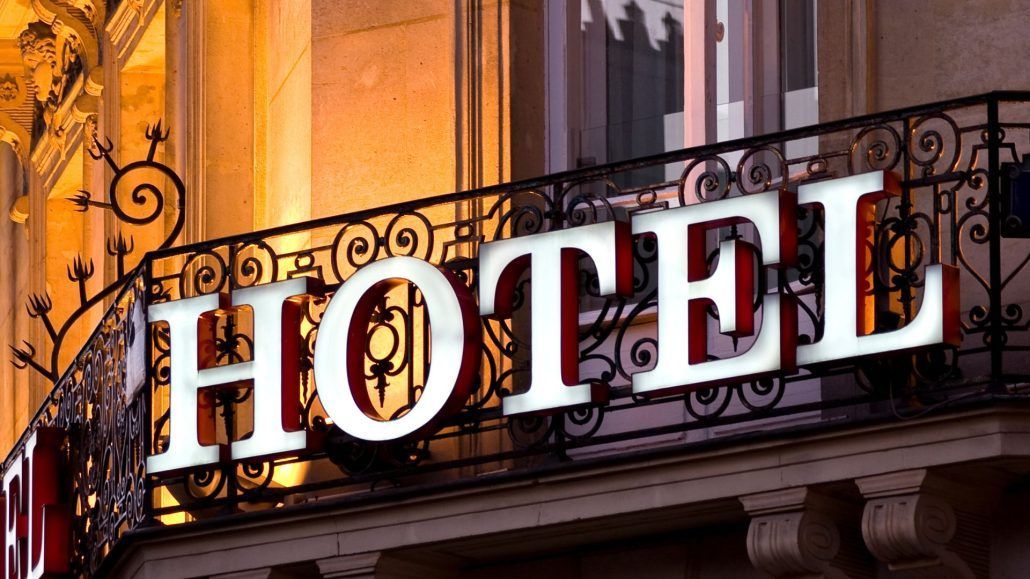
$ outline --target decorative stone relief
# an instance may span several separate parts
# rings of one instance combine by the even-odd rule
[[[7,72],[0,75],[0,110],[9,110],[18,108],[24,102],[26,94],[26,88],[24,80],[21,76]]]
[[[42,21],[31,22],[20,34],[17,43],[21,53],[23,62],[37,89],[35,98],[44,106],[58,103],[64,88],[66,73],[70,67],[72,60],[78,57],[68,52],[67,45],[63,43],[59,58],[58,41],[50,26]]]
[[[31,0],[30,4],[38,20],[27,25],[17,39],[26,73],[27,84],[34,89],[36,105],[33,140],[31,144],[31,161],[45,183],[51,183],[54,173],[67,157],[69,150],[79,142],[80,126],[88,116],[97,112],[102,88],[102,69],[99,65],[99,33],[106,14],[106,3],[102,0]],[[3,107],[4,86],[0,75],[0,110]]]
[[[135,12],[142,19],[144,15],[144,4],[143,0],[125,0],[127,6]]]
[[[7,112],[0,110],[0,142],[9,143],[24,163],[27,158],[31,139],[28,130],[20,123],[10,116]]]
[[[37,113],[42,122],[44,132],[61,152],[61,159],[65,156],[67,143],[65,130],[61,121],[56,118],[68,85],[78,70],[79,57],[65,39],[59,39],[53,32],[51,27],[43,22],[32,22],[19,36],[18,43],[23,62],[31,79],[36,87]]]
[[[55,35],[69,44],[82,60],[84,69],[88,70],[99,64],[99,40],[98,31],[105,19],[106,5],[103,0],[31,0],[32,9],[41,21],[49,24]]]
[[[93,23],[99,23],[104,21],[104,16],[106,12],[106,2],[103,0],[64,0],[69,7],[80,10],[84,15],[87,20]]]

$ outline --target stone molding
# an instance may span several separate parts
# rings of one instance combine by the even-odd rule
[[[379,552],[371,552],[352,555],[348,555],[317,560],[316,564],[322,577],[326,579],[442,579],[451,576],[446,569],[398,558]]]
[[[445,556],[456,550],[473,563],[479,560],[477,553],[490,549],[491,557],[507,546],[572,549],[577,544],[615,542],[628,535],[649,536],[687,525],[738,524],[744,514],[739,497],[773,493],[785,487],[819,489],[852,487],[858,504],[850,525],[837,525],[845,545],[851,534],[864,552],[860,530],[861,502],[854,480],[920,468],[972,476],[995,470],[1000,477],[1020,464],[1030,468],[1030,408],[999,402],[991,406],[930,416],[918,420],[843,427],[835,431],[768,439],[691,452],[646,453],[632,460],[595,462],[525,477],[496,476],[465,488],[407,491],[402,488],[384,490],[379,499],[365,493],[326,499],[270,516],[240,517],[218,525],[174,529],[174,534],[155,533],[130,544],[109,575],[113,577],[182,577],[236,571],[247,561],[266,566],[291,566],[339,556],[344,545],[358,552],[420,551],[420,555]],[[969,516],[964,508],[957,510],[958,534],[949,547],[959,547]],[[977,486],[977,495],[1012,482],[1005,478]]]
[[[107,40],[112,50],[113,61],[120,67],[126,62],[141,39],[147,27],[162,6],[161,0],[124,0],[113,12],[105,26]]]
[[[289,579],[290,575],[281,572],[269,567],[257,569],[214,575],[211,576],[207,579]]]
[[[5,142],[9,144],[16,153],[19,159],[23,164],[27,161],[31,138],[27,129],[16,121],[6,112],[0,110],[0,142]]]

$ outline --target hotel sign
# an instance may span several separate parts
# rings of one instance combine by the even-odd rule
[[[650,235],[658,245],[657,363],[631,377],[633,394],[654,397],[779,374],[822,363],[959,343],[958,270],[942,263],[927,266],[920,310],[905,327],[873,334],[871,304],[865,290],[872,267],[866,241],[874,224],[874,203],[900,191],[891,173],[881,171],[802,185],[797,192],[773,191],[634,215],[629,221],[612,221],[481,244],[478,259],[478,296],[452,274],[416,257],[392,256],[363,267],[342,283],[330,298],[319,327],[313,358],[315,386],[328,418],[345,433],[363,441],[384,442],[433,434],[444,418],[460,410],[474,388],[482,355],[481,317],[505,318],[511,316],[516,283],[525,269],[532,273],[528,331],[532,336],[528,390],[502,398],[503,415],[544,414],[607,402],[607,386],[582,381],[579,374],[577,278],[580,258],[587,257],[595,266],[601,295],[629,295],[632,284],[632,238]],[[305,277],[151,305],[147,321],[167,323],[170,334],[170,417],[167,448],[147,459],[148,474],[173,473],[227,459],[242,460],[297,454],[313,443],[299,421],[302,304],[312,296],[322,295],[319,280]],[[432,327],[426,338],[433,357],[420,398],[407,414],[391,419],[378,416],[365,384],[367,328],[376,305],[393,286],[406,283],[418,287]],[[756,268],[788,268],[796,265],[798,206],[821,206],[824,224],[825,311],[821,339],[806,345],[797,342],[797,304],[792,296],[762,288]],[[200,352],[210,339],[216,311],[247,306],[253,311],[253,356],[251,361],[203,368]],[[215,410],[202,400],[204,389],[245,381],[253,383],[253,435],[221,447],[215,442]],[[718,308],[718,332],[734,336],[755,336],[750,349],[738,355],[712,361],[708,359],[709,306]],[[762,248],[738,238],[720,242],[715,270],[706,262],[705,233],[714,227],[751,223]],[[761,324],[755,323],[755,295],[761,296]]]
[[[65,480],[61,446],[65,438],[65,431],[57,428],[40,428],[33,433],[3,475],[3,511],[4,579],[34,579],[62,575],[69,572],[71,555],[71,527],[72,509],[65,501],[63,484]]]

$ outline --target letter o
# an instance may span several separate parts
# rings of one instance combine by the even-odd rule
[[[314,370],[316,387],[322,405],[329,417],[341,430],[359,439],[374,442],[391,441],[414,435],[430,434],[438,417],[459,410],[467,399],[481,362],[481,328],[477,307],[469,289],[451,274],[419,259],[403,256],[396,256],[372,263],[359,270],[343,283],[332,298],[320,322],[314,350]],[[406,281],[413,283],[421,292],[432,329],[429,336],[432,359],[421,396],[407,414],[392,420],[384,420],[376,412],[365,382],[365,352],[368,323],[374,307],[391,288]]]

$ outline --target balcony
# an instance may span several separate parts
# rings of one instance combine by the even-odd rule
[[[171,525],[185,525],[341,496],[368,501],[389,489],[451,490],[539,471],[569,469],[644,453],[687,452],[791,433],[912,419],[967,406],[1006,403],[1026,397],[1030,379],[1027,265],[1030,260],[1030,226],[1024,200],[1015,195],[1030,148],[1030,93],[993,93],[441,196],[150,253],[117,292],[99,325],[55,387],[4,464],[9,468],[35,430],[53,426],[67,431],[76,574],[95,574],[127,535]],[[777,190],[872,171],[889,171],[899,179],[901,193],[875,205],[875,229],[864,238],[871,259],[864,299],[874,306],[868,332],[888,332],[907,325],[920,311],[926,266],[945,263],[960,270],[962,345],[808,367],[789,374],[650,399],[632,395],[630,377],[653,366],[658,354],[655,319],[660,300],[654,280],[657,249],[647,238],[635,239],[633,296],[599,298],[596,274],[587,260],[581,260],[579,357],[581,378],[607,385],[609,403],[548,416],[504,417],[499,399],[526,387],[530,361],[527,322],[530,276],[521,277],[515,289],[518,307],[509,321],[483,321],[484,350],[479,385],[464,408],[430,437],[398,444],[370,444],[348,437],[328,422],[313,385],[311,357],[326,298],[304,303],[299,421],[318,443],[300,455],[254,462],[224,462],[173,476],[148,475],[145,458],[166,449],[169,424],[170,345],[167,325],[146,323],[149,305],[305,276],[322,279],[329,293],[367,264],[394,255],[414,256],[445,268],[475,287],[478,246],[485,242],[587,225],[670,208]],[[377,304],[368,332],[366,383],[383,416],[399,416],[418,401],[432,355],[423,337],[429,322],[418,290],[402,284]],[[825,236],[818,208],[800,208],[798,267],[779,272],[761,271],[763,286],[797,297],[799,343],[817,342],[822,334]],[[219,310],[206,356],[217,366],[251,359],[253,321],[247,309]],[[216,388],[208,401],[218,420],[212,438],[223,444],[245,437],[253,427],[250,388]],[[751,225],[725,226],[709,234],[710,262],[721,239],[761,241]],[[751,342],[710,332],[709,355],[724,358],[747,350]]]

